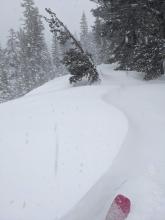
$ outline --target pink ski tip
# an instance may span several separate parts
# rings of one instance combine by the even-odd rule
[[[131,207],[131,203],[130,199],[125,196],[120,194],[121,195],[117,195],[113,201],[111,206],[106,217],[106,220],[125,220],[128,216],[130,212]]]
[[[128,198],[123,195],[117,195],[115,199],[115,202],[117,205],[123,212],[124,213],[128,215],[130,211],[131,206],[131,202],[130,202],[129,198]]]

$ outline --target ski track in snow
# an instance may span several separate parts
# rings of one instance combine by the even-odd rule
[[[0,217],[4,220],[32,220],[36,219],[43,220],[52,220],[60,218],[60,220],[104,220],[108,210],[115,195],[122,192],[132,200],[132,210],[127,220],[164,220],[165,212],[165,179],[163,173],[165,169],[164,152],[165,105],[162,101],[162,95],[165,91],[164,85],[160,80],[153,83],[147,83],[140,80],[132,72],[133,77],[128,77],[127,73],[114,71],[107,65],[101,65],[103,81],[101,86],[83,87],[70,89],[68,85],[64,83],[68,76],[57,80],[56,89],[53,81],[44,86],[33,91],[21,99],[17,99],[22,111],[27,108],[28,115],[28,121],[25,117],[21,116],[22,121],[26,123],[25,140],[26,144],[25,147],[30,146],[32,141],[36,147],[34,155],[31,155],[32,149],[19,148],[24,141],[22,137],[18,142],[11,134],[9,137],[14,139],[20,146],[15,148],[21,152],[19,156],[10,146],[12,142],[4,139],[0,140],[12,154],[8,156],[1,150],[5,157],[1,160],[8,169],[3,171],[2,177],[6,177],[3,187],[5,186],[9,193],[4,193],[4,188],[0,188],[1,197],[0,204],[4,210],[0,210]],[[15,126],[9,123],[12,117],[6,118],[8,125],[12,125],[10,129],[1,130],[6,138],[9,131],[14,131]],[[0,106],[0,110],[4,110],[11,107],[12,102]],[[34,176],[34,186],[27,177],[31,177],[31,170]],[[22,172],[20,164],[24,164],[27,174]],[[15,174],[23,176],[20,178],[21,184],[14,177]],[[19,137],[23,132],[21,128],[21,122],[18,127]],[[41,136],[41,140],[37,140],[36,136],[39,129]],[[29,159],[33,160],[30,166],[34,166],[34,170],[29,169]],[[90,150],[94,155],[96,162],[92,161],[92,155],[88,154]],[[55,104],[49,100],[53,100],[60,105],[59,110]],[[26,195],[24,186],[29,189],[29,195]],[[32,134],[31,120],[35,122]],[[44,130],[43,125],[47,129],[54,126],[52,130]],[[42,126],[37,126],[43,117]],[[75,138],[72,138],[72,128],[75,133]],[[14,185],[8,186],[7,182],[13,182]],[[31,111],[28,105],[32,106],[35,111]],[[15,125],[17,121],[16,116],[13,116]],[[38,99],[41,95],[42,99],[41,104]],[[75,166],[80,166],[80,170],[76,170]],[[85,106],[90,106],[90,113]],[[14,157],[13,169],[9,163],[13,162]],[[7,157],[8,163],[2,160]],[[43,137],[47,131],[47,139]],[[73,166],[68,164],[73,160]],[[80,178],[80,181],[74,179],[75,177]],[[82,100],[78,101],[80,94]],[[83,141],[87,138],[89,143]],[[38,115],[38,109],[40,109],[40,115]],[[103,131],[109,132],[103,135]],[[60,101],[65,99],[66,103]],[[107,150],[106,145],[111,148]],[[16,189],[21,186],[23,189]],[[36,165],[36,155],[38,160]],[[64,184],[67,180],[69,184]],[[22,107],[23,103],[27,106]],[[13,111],[9,110],[9,114]],[[92,133],[92,141],[90,137]],[[61,175],[65,173],[65,177]],[[75,117],[74,121],[71,119]],[[17,166],[17,159],[19,162]],[[7,172],[8,176],[4,173]]]
[[[161,111],[154,106],[152,102],[155,101],[161,97],[160,91],[156,92],[156,89],[153,93],[153,89],[157,86],[163,88],[162,92],[164,92],[164,85],[155,85],[149,84],[147,85],[140,85],[126,88],[120,92],[105,95],[104,100],[109,103],[112,104],[123,112],[127,117],[129,124],[129,132],[121,150],[113,165],[110,172],[114,174],[114,169],[116,178],[120,181],[120,176],[126,177],[128,182],[116,192],[125,194],[132,199],[132,211],[127,220],[139,220],[137,219],[152,220],[157,219],[164,220],[165,209],[161,207],[165,207],[165,199],[164,195],[165,178],[162,179],[159,171],[162,164],[165,169],[164,157],[159,155],[164,152],[164,138],[163,125],[161,132],[160,128],[163,121],[160,122],[158,118]],[[123,167],[117,168],[117,163],[123,163]],[[162,105],[162,113],[165,109],[165,105]],[[130,95],[131,93],[136,94],[136,98]],[[130,164],[133,164],[133,169],[130,168]],[[128,155],[124,154],[129,151]],[[162,161],[160,164],[157,160]],[[146,207],[148,207],[147,213],[146,211]],[[160,109],[160,103],[158,104]]]
[[[105,175],[103,176],[74,208],[71,212],[65,216],[60,220],[89,220],[93,219],[98,220],[104,220],[112,201],[117,193],[122,193],[128,196],[132,202],[132,210],[127,220],[164,220],[165,216],[165,178],[163,174],[165,166],[164,153],[164,134],[165,122],[160,115],[164,115],[165,109],[165,105],[162,101],[162,95],[165,91],[164,85],[161,81],[156,83],[145,83],[136,79],[129,82],[118,81],[112,84],[116,86],[116,89],[110,89],[102,97],[105,102],[119,109],[127,118],[129,125],[128,133],[118,154],[112,165]],[[113,76],[104,75],[105,79],[113,79]],[[158,102],[158,108],[152,104]],[[160,110],[160,105],[162,102],[162,110]],[[159,130],[161,126],[163,130]]]

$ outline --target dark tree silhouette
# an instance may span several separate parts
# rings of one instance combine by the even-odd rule
[[[70,47],[66,52],[65,51],[63,62],[66,66],[72,77],[70,77],[70,84],[75,83],[84,79],[85,78],[87,79],[89,84],[99,81],[99,75],[97,71],[96,67],[92,58],[89,54],[85,52],[80,44],[69,30],[63,23],[56,15],[56,14],[49,9],[46,9],[46,10],[50,16],[50,18],[45,17],[45,20],[49,23],[50,31],[55,34],[57,38],[61,44],[67,44],[69,41]]]

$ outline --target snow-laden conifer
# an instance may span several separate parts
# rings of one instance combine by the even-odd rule
[[[67,45],[68,47],[64,54],[65,54],[64,57],[63,62],[66,66],[72,76],[71,78],[70,76],[70,83],[76,83],[84,79],[87,79],[88,83],[92,83],[98,81],[99,79],[99,75],[97,71],[96,67],[90,55],[84,51],[81,45],[71,33],[67,27],[59,20],[55,13],[50,10],[51,9],[46,9],[50,16],[50,18],[45,18],[48,23],[49,23],[50,29],[53,34],[56,34],[57,38],[62,45]]]

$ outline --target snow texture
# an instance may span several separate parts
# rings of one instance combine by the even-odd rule
[[[105,219],[112,201],[117,194],[123,194],[130,198],[132,206],[128,220],[164,220],[165,212],[165,178],[164,171],[165,165],[164,152],[165,141],[164,137],[165,123],[165,89],[163,79],[156,80],[151,83],[142,81],[135,73],[118,72],[112,71],[112,66],[102,65],[100,69],[102,73],[102,84],[94,86],[72,87],[67,84],[68,76],[58,78],[37,89],[20,99],[0,105],[0,214],[0,219],[7,220],[53,220],[57,219],[66,220],[101,220]]]

